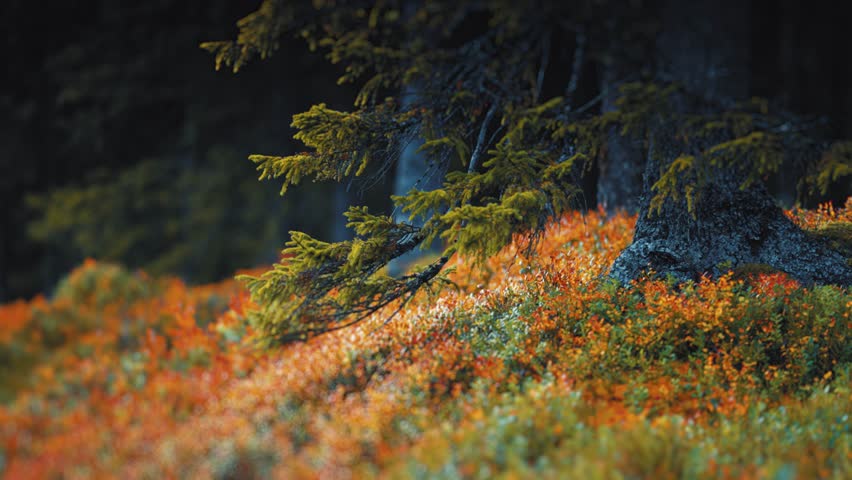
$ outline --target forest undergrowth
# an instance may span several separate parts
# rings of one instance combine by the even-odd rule
[[[198,287],[90,260],[69,274],[51,297],[0,305],[0,473],[5,478],[499,478],[852,478],[852,337],[852,289],[832,286],[803,287],[783,274],[754,265],[718,279],[676,286],[659,279],[644,279],[624,289],[604,278],[608,267],[630,241],[635,219],[630,216],[571,213],[548,227],[534,255],[526,258],[512,245],[475,269],[463,259],[451,259],[453,287],[421,293],[388,320],[396,305],[355,326],[284,347],[260,350],[246,317],[252,305],[245,289],[233,280]],[[843,247],[852,227],[852,198],[842,208],[787,212],[797,224]]]

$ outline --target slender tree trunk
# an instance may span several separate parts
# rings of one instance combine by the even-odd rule
[[[609,213],[620,209],[634,215],[639,209],[642,186],[642,178],[645,161],[645,154],[641,139],[621,135],[618,129],[614,127],[608,132],[607,149],[598,162],[599,172],[597,183],[597,204],[604,207]],[[602,89],[604,93],[601,112],[608,112],[616,109],[615,103],[619,96],[618,82],[622,77],[625,70],[623,60],[616,58],[602,69]]]
[[[426,156],[417,151],[422,144],[422,139],[416,139],[405,146],[398,161],[394,180],[393,195],[405,195],[412,189],[429,191],[440,187],[444,172],[437,172]],[[409,266],[419,258],[427,254],[438,252],[432,244],[423,249],[418,248],[393,259],[387,266],[387,273],[392,276],[399,276],[405,273]],[[403,105],[407,106],[416,101],[418,94],[418,89],[416,85],[411,85],[403,89],[402,96]],[[407,0],[403,2],[402,11],[403,18],[411,18],[416,12],[420,4],[420,0]],[[408,215],[395,208],[392,219],[396,222],[409,222]],[[421,226],[422,222],[415,220],[414,225]]]
[[[791,100],[792,93],[802,88],[797,69],[797,60],[803,56],[800,45],[797,44],[796,37],[798,33],[796,24],[797,12],[799,2],[792,0],[779,0],[775,6],[780,12],[780,25],[778,37],[781,71],[780,78],[774,80],[781,84],[781,103],[785,108],[793,111],[797,110]],[[791,165],[790,168],[783,168],[771,178],[770,189],[783,205],[788,208],[797,202],[796,180],[805,174],[801,166]]]
[[[331,241],[338,242],[349,240],[353,237],[352,231],[345,226],[347,222],[344,214],[348,209],[351,204],[349,192],[347,190],[347,185],[343,183],[339,183],[334,186],[333,203],[332,207],[333,209],[331,232]]]
[[[681,153],[677,142],[667,137],[673,129],[662,119],[651,134],[644,178],[642,199],[633,242],[616,260],[610,274],[622,282],[628,282],[650,269],[681,281],[698,279],[702,274],[720,275],[729,269],[748,264],[763,264],[784,272],[807,284],[819,283],[852,284],[852,270],[841,255],[810,237],[788,219],[763,187],[758,186],[744,190],[739,189],[741,178],[731,170],[719,172],[697,204],[693,215],[688,213],[682,202],[668,201],[659,213],[650,214],[651,187],[659,177],[661,167]],[[711,98],[743,98],[747,93],[747,7],[739,0],[691,1],[670,0],[664,13],[664,32],[659,38],[658,51],[666,77],[681,83],[690,91],[699,92]],[[679,99],[683,111],[692,108],[685,99]]]
[[[405,146],[398,161],[394,181],[393,191],[394,195],[405,195],[412,189],[428,191],[441,187],[442,172],[436,171],[435,165],[430,163],[425,155],[417,151],[422,144],[422,139],[416,139]],[[416,249],[400,256],[391,261],[387,267],[389,276],[397,276],[403,274],[408,267],[419,258],[430,253],[435,253],[435,249],[430,246],[424,249]],[[418,90],[414,87],[408,87],[403,95],[404,103],[412,102],[416,97]],[[397,209],[392,215],[395,222],[409,222],[409,215]],[[418,221],[414,221],[415,225],[420,226]]]

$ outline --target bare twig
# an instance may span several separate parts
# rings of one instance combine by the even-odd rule
[[[541,94],[544,78],[549,61],[551,41],[551,35],[549,31],[544,37],[542,48],[542,54],[539,71],[537,77],[534,95],[534,100],[536,103],[539,99]]]
[[[491,105],[481,125],[476,145],[472,154],[468,168],[468,173],[473,173],[476,169],[479,158],[484,148],[485,138],[490,122],[496,111],[497,107],[497,103],[495,102],[491,104]]]

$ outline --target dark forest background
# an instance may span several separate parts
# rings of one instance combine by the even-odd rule
[[[273,58],[249,65],[238,74],[214,70],[211,56],[197,47],[200,42],[233,38],[237,31],[233,21],[256,9],[260,1],[192,0],[37,2],[6,0],[0,6],[3,61],[0,94],[0,301],[49,291],[63,273],[87,256],[120,262],[156,273],[175,273],[192,282],[205,282],[231,275],[234,270],[274,261],[289,229],[337,240],[346,235],[339,213],[347,202],[370,203],[390,212],[390,205],[380,203],[392,186],[392,178],[365,199],[336,185],[309,184],[280,199],[276,182],[258,183],[248,153],[288,153],[302,149],[292,140],[291,117],[319,101],[340,109],[350,109],[355,91],[335,84],[339,72],[297,39],[284,44]],[[851,45],[847,32],[852,15],[831,3],[763,0],[753,3],[749,91],[781,107],[823,122],[831,137],[852,139],[852,63],[847,59]],[[788,206],[799,200],[809,205],[850,195],[848,185],[840,185],[826,197],[798,197],[795,187],[797,172],[783,172],[772,182],[777,198]],[[592,97],[600,83],[591,64],[579,94]],[[594,207],[594,172],[586,181],[585,207]]]

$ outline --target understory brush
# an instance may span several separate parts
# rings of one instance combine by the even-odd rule
[[[70,274],[54,296],[0,306],[0,376],[5,403],[0,408],[0,473],[7,478],[82,478],[118,475],[123,478],[336,478],[386,476],[393,478],[852,478],[852,434],[850,430],[852,362],[852,290],[833,286],[803,287],[780,272],[725,276],[677,286],[650,277],[623,288],[605,279],[606,268],[630,241],[633,217],[572,213],[549,226],[533,257],[525,257],[512,246],[475,268],[460,258],[451,259],[454,286],[431,296],[424,291],[391,318],[395,305],[360,324],[301,343],[261,350],[247,313],[254,308],[242,286],[233,281],[192,288],[173,278],[155,278],[91,260]],[[852,200],[843,209],[789,212],[790,217],[810,231],[852,221]]]

